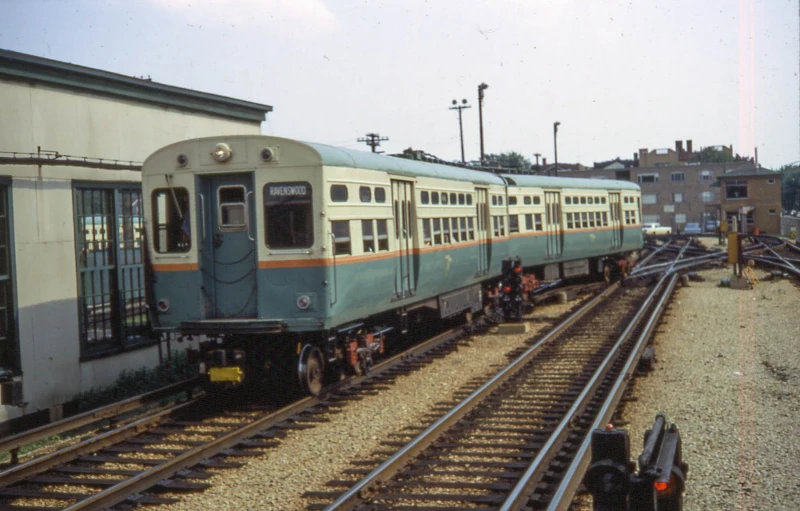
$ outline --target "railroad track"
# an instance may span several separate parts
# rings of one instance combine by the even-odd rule
[[[223,409],[222,400],[213,400],[208,396],[190,397],[184,401],[121,424],[115,418],[115,412],[128,412],[141,397],[62,421],[56,428],[51,425],[7,439],[0,445],[10,450],[58,431],[66,431],[102,419],[110,423],[94,436],[50,453],[15,465],[0,473],[0,511],[22,510],[103,509],[113,506],[172,503],[178,499],[169,495],[208,488],[206,468],[236,468],[242,464],[234,460],[263,454],[264,450],[276,446],[289,430],[310,428],[328,420],[325,416],[340,412],[347,402],[378,392],[395,378],[420,368],[456,349],[473,330],[485,328],[482,320],[473,325],[447,331],[376,365],[369,375],[351,379],[329,387],[319,397],[300,399],[281,408],[232,403],[228,398]]]
[[[551,333],[542,338],[488,382],[475,384],[464,391],[465,400],[442,405],[450,411],[430,417],[430,426],[416,428],[383,444],[387,448],[347,472],[352,478],[328,482],[332,491],[306,493],[310,510],[459,509],[506,510],[528,508],[567,509],[588,462],[589,431],[609,422],[679,276],[673,271],[651,288],[614,286],[585,305]]]

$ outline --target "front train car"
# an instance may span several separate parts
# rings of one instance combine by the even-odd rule
[[[322,177],[320,156],[308,145],[285,139],[256,136],[231,136],[188,140],[159,149],[146,160],[142,170],[149,263],[152,270],[150,298],[154,329],[164,335],[201,336],[201,370],[208,372],[211,381],[240,383],[245,373],[269,368],[271,361],[294,354],[315,386],[319,384],[323,356],[314,348],[315,334],[323,327],[327,313],[326,278],[322,263],[326,234],[320,224]],[[252,343],[292,331],[291,340],[283,343],[265,343],[254,350]]]

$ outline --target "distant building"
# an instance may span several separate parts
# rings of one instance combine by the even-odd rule
[[[739,222],[746,221],[746,231],[752,234],[757,228],[760,233],[781,234],[781,207],[782,173],[748,164],[748,165],[732,170],[718,177],[720,189],[720,204],[729,226],[733,218],[737,217]]]

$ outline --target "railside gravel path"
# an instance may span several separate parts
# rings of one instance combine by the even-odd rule
[[[736,290],[718,287],[721,278],[732,275],[728,268],[701,272],[705,282],[691,282],[689,287],[680,288],[654,340],[657,360],[654,373],[635,380],[633,394],[638,400],[627,404],[621,418],[631,422],[625,428],[630,432],[632,456],[641,453],[643,432],[651,426],[656,413],[662,410],[680,428],[683,442],[683,459],[690,465],[683,511],[732,510],[799,510],[800,505],[800,389],[800,287],[786,280],[762,281],[752,290]],[[589,497],[584,496],[571,507],[576,511],[591,510]],[[765,271],[755,270],[759,278],[767,275]]]

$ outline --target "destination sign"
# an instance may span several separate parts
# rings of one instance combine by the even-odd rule
[[[266,203],[276,203],[290,201],[295,201],[299,199],[311,199],[311,187],[309,183],[303,182],[290,182],[286,183],[268,184],[267,191],[265,199]]]

